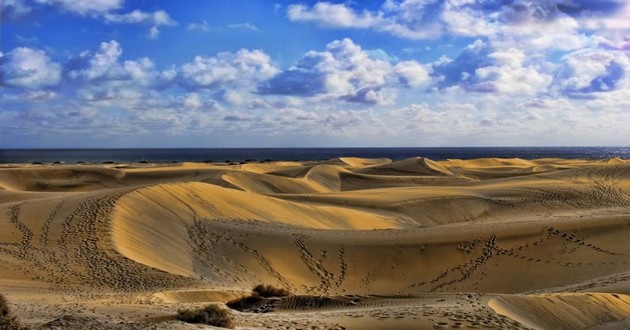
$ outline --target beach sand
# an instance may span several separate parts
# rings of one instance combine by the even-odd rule
[[[231,165],[222,163],[59,165],[6,164],[0,166],[0,291],[7,298],[14,314],[28,327],[44,329],[200,329],[213,327],[176,321],[177,309],[219,304],[246,294],[257,284],[265,283],[291,290],[296,296],[275,300],[272,305],[256,313],[229,310],[237,328],[306,329],[440,329],[463,328],[537,329],[630,329],[630,160],[492,159],[433,161],[422,157],[404,160],[341,158],[318,162],[272,162]]]

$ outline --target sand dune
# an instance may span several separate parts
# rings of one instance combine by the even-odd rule
[[[630,324],[628,317],[630,306],[630,296],[626,295],[593,293],[579,294],[565,293],[567,294],[540,295],[520,296],[522,295],[500,296],[491,300],[489,306],[501,315],[505,315],[531,328],[555,329],[581,329],[590,328],[605,323],[611,323],[615,326],[626,327]]]
[[[377,165],[388,164],[392,162],[392,160],[387,158],[372,159],[352,157],[343,157],[339,159],[345,163],[349,166],[353,168],[358,168]]]
[[[422,157],[404,160],[343,158],[321,162],[273,162],[230,165],[221,163],[70,165],[41,166],[17,164],[0,168],[0,291],[12,303],[16,315],[33,327],[61,324],[79,329],[83,323],[108,328],[107,322],[116,322],[116,328],[187,328],[191,326],[171,319],[178,308],[225,301],[238,297],[256,284],[267,283],[288,289],[298,296],[265,301],[258,313],[232,311],[237,327],[254,328],[407,328],[496,327],[526,329],[627,328],[630,311],[630,163],[624,160],[492,159],[433,161]]]
[[[356,170],[360,173],[371,174],[394,175],[409,175],[418,176],[422,175],[437,176],[444,176],[453,175],[453,173],[446,167],[429,159],[418,157],[395,162],[372,166]]]

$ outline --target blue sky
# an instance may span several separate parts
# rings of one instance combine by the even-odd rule
[[[630,4],[622,0],[504,0],[266,1],[30,0],[3,0],[2,5],[0,75],[0,148],[219,147],[384,146],[478,146],[629,145],[630,134]]]

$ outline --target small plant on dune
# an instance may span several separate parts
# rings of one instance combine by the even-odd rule
[[[230,308],[238,310],[244,310],[252,307],[259,304],[265,300],[265,298],[279,298],[283,297],[292,296],[293,294],[289,291],[283,288],[276,287],[272,285],[266,284],[259,284],[252,289],[252,294],[238,298],[228,301],[226,305]]]
[[[226,328],[233,328],[234,324],[229,312],[225,309],[217,305],[209,305],[201,309],[186,309],[178,310],[177,319],[184,322],[203,324]]]
[[[273,297],[285,297],[290,296],[293,294],[291,292],[283,288],[276,287],[272,285],[266,284],[259,284],[253,288],[252,292],[266,298]]]
[[[249,308],[260,303],[264,301],[264,297],[263,297],[256,293],[252,293],[252,294],[248,296],[244,296],[230,300],[226,304],[229,308],[237,310],[243,310]]]
[[[28,328],[24,326],[18,321],[16,317],[12,315],[11,311],[10,311],[8,302],[4,296],[0,294],[0,329],[5,330],[27,330]]]

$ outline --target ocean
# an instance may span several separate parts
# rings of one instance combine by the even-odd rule
[[[467,147],[463,148],[455,147],[444,148],[440,147],[433,148],[263,148],[189,149],[4,149],[0,150],[0,163],[31,163],[35,162],[48,163],[60,162],[69,163],[137,162],[141,161],[156,162],[204,162],[282,160],[322,160],[340,157],[388,158],[396,160],[414,157],[425,157],[435,160],[484,158],[488,157],[533,159],[550,157],[602,159],[616,157],[630,159],[630,147]]]
[[[421,148],[222,148],[194,149],[4,149],[0,150],[0,163],[31,163],[35,162],[48,163],[60,162],[65,163],[83,162],[88,163],[119,162],[137,162],[141,161],[156,162],[181,162],[185,161],[196,162],[242,161],[285,160],[323,160],[341,157],[387,158],[396,160],[419,156],[435,160],[486,158],[492,157],[501,158],[519,158],[530,159],[554,157],[563,158],[578,158],[601,159],[618,157],[630,160],[630,147],[425,147]]]

